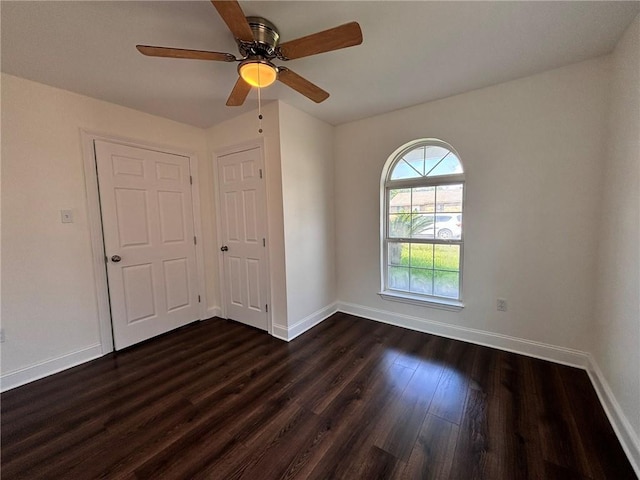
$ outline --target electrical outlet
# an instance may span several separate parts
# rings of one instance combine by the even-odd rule
[[[507,310],[507,301],[504,299],[498,298],[496,303],[498,312],[499,311],[506,312]]]
[[[5,341],[5,333],[3,328],[1,329],[0,330],[0,343],[4,343]]]
[[[64,223],[73,223],[73,211],[71,210],[62,210],[60,211],[61,217],[61,222]]]

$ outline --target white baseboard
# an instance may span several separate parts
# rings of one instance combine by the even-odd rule
[[[273,330],[272,335],[277,338],[287,341],[290,341],[307,331],[324,320],[338,311],[337,304],[336,302],[309,315],[288,328],[285,326],[273,324]]]
[[[204,319],[209,319],[213,317],[222,317],[222,311],[221,307],[215,306],[211,307],[208,307],[206,311],[206,318]]]
[[[282,340],[289,341],[288,336],[288,331],[287,327],[282,325],[276,324],[274,323],[272,326],[272,336]]]
[[[587,372],[610,422],[627,456],[635,471],[636,475],[640,478],[640,439],[631,425],[616,399],[606,379],[593,356],[589,355],[589,364],[587,368]]]
[[[0,377],[0,391],[6,391],[78,365],[103,356],[102,348],[101,344],[95,344],[80,350],[66,354],[56,358],[47,360],[15,371],[4,374]]]
[[[586,369],[589,362],[587,353],[580,351],[515,337],[444,323],[349,303],[343,302],[338,302],[338,311],[389,324],[444,337],[481,345],[528,356],[543,359],[570,366]]]

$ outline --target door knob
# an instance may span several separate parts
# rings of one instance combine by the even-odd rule
[[[118,255],[114,255],[111,257],[111,261],[115,263],[119,262],[121,261],[121,257]]]
[[[220,250],[223,252],[229,251],[228,250],[228,246],[224,245],[225,246],[222,246]]]

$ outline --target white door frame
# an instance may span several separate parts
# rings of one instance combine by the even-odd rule
[[[194,219],[194,231],[198,240],[196,244],[196,257],[198,284],[198,289],[201,300],[199,308],[199,320],[206,318],[206,308],[207,302],[205,286],[204,258],[198,174],[198,160],[195,153],[182,150],[169,146],[156,144],[118,136],[80,129],[86,193],[87,197],[87,210],[91,243],[95,288],[102,353],[107,354],[114,350],[105,256],[104,240],[102,230],[102,224],[94,144],[94,140],[101,140],[106,142],[189,157],[190,172],[193,178],[192,195],[192,206]]]
[[[270,251],[268,206],[268,174],[266,166],[264,138],[257,138],[255,139],[232,145],[221,147],[215,150],[212,156],[213,185],[215,198],[215,208],[217,239],[216,251],[218,256],[219,288],[221,303],[220,309],[222,318],[228,318],[226,310],[226,296],[224,260],[223,253],[219,250],[224,241],[222,233],[221,214],[221,205],[218,170],[218,158],[224,156],[257,148],[259,149],[262,164],[264,184],[265,200],[262,213],[266,218],[265,226],[266,230],[264,233],[266,240],[265,262],[267,284],[266,289],[269,308],[267,312],[267,332],[273,336],[271,286],[269,251]]]

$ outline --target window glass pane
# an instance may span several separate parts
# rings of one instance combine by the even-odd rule
[[[435,198],[436,187],[418,187],[412,189],[412,211],[417,212],[435,212]]]
[[[388,286],[390,289],[399,290],[409,291],[409,268],[403,267],[388,267],[389,276],[388,281]]]
[[[435,164],[430,171],[427,169],[427,176],[430,177],[443,175],[447,175],[463,173],[462,165],[459,160],[454,154],[450,152],[450,153],[439,160]],[[434,148],[440,148],[439,146]]]
[[[416,178],[421,176],[410,164],[403,160],[399,160],[393,168],[391,175],[391,180],[405,179],[412,178]]]
[[[434,268],[442,270],[459,271],[460,245],[434,245]]]
[[[394,213],[411,212],[411,188],[403,188],[401,189],[389,189],[389,213]]]
[[[450,185],[443,185],[437,186],[436,195],[437,202],[436,206],[438,212],[462,213],[463,184],[452,184]]]
[[[426,147],[422,146],[412,150],[406,154],[401,158],[406,162],[415,169],[416,176],[424,176],[425,172],[425,153]]]
[[[402,158],[407,161],[410,162],[420,160],[424,160],[425,156],[425,152],[427,147],[423,146],[422,146],[415,148],[406,153]]]
[[[432,295],[433,293],[433,270],[421,269],[420,268],[416,269],[412,268],[410,272],[410,291],[414,293]]]
[[[428,268],[433,268],[433,254],[434,244],[412,244],[411,247],[411,258],[410,256],[411,264],[410,262],[411,267]]]
[[[412,238],[433,238],[434,232],[434,214],[413,214],[412,217],[411,233]]]
[[[410,243],[406,243],[388,242],[388,265],[396,265],[409,266],[410,252]]]
[[[428,174],[442,159],[450,154],[449,150],[445,148],[437,146],[426,146],[425,170],[425,174]]]
[[[444,240],[459,239],[461,238],[462,226],[462,214],[450,213],[452,214],[442,214],[436,215],[434,226],[436,238]],[[430,231],[431,238],[433,238],[433,231]]]
[[[389,238],[406,238],[410,237],[412,217],[411,213],[403,213],[399,214],[389,214]]]
[[[448,272],[436,270],[434,272],[434,295],[457,299],[459,296],[459,272]]]

